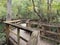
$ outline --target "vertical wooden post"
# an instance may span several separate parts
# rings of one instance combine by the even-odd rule
[[[17,32],[17,41],[18,41],[17,45],[20,45],[20,36],[19,38],[20,34],[20,31],[18,27]]]
[[[9,25],[6,25],[6,39],[7,45],[9,45],[9,33],[10,33],[9,29]]]
[[[44,32],[43,32],[39,34],[44,36],[45,34],[45,32],[44,26],[42,26],[42,29]],[[41,31],[40,30],[40,32],[41,32]]]
[[[26,27],[31,27],[30,23],[31,23],[29,18],[26,22]]]
[[[38,43],[38,37],[40,33],[38,32],[40,31],[36,31],[32,32],[32,34],[29,41],[28,41],[27,45],[37,45]]]

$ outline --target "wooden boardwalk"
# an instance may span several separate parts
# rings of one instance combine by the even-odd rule
[[[38,43],[38,45],[56,45],[56,43],[52,41],[50,41],[43,39],[43,41],[40,37],[38,40],[39,40]],[[28,32],[21,30],[20,33],[21,36],[28,40],[30,39],[30,34]],[[17,36],[11,33],[10,32],[10,36],[16,41],[17,41]],[[21,39],[20,40],[20,45],[27,45],[27,42],[26,42]],[[17,30],[15,29],[13,30],[12,31],[16,34],[17,34]],[[16,44],[10,39],[14,44],[14,45],[18,45]]]

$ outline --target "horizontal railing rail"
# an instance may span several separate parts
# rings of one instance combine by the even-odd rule
[[[30,32],[31,33],[34,31],[36,31],[36,29],[33,29],[29,27],[25,27],[14,24],[11,22],[17,22],[15,21],[11,21],[9,22],[8,21],[4,22],[6,25],[6,35],[7,41],[7,45],[9,45],[9,41],[8,41],[10,37],[9,35],[10,33],[11,32],[17,36],[17,42],[18,40],[17,45],[21,45],[19,44],[20,42],[20,38],[27,42],[29,41],[23,38],[25,37],[20,36],[20,29],[26,31]],[[17,30],[17,34],[13,33],[10,29],[11,29],[10,26],[15,27]],[[14,39],[12,38],[11,38],[12,40]],[[15,39],[14,42],[16,42]],[[19,20],[18,19],[18,21],[19,21]]]

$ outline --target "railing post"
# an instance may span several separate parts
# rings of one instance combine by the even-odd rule
[[[38,43],[39,33],[40,35],[39,31],[35,31],[33,32],[32,33],[32,34],[29,41],[28,41],[27,45],[37,45]]]
[[[10,33],[9,29],[9,25],[6,25],[6,39],[7,45],[9,45],[9,33]]]
[[[26,27],[30,27],[30,22],[29,21],[31,20],[27,20],[26,23]]]
[[[17,45],[20,45],[20,36],[19,38],[20,34],[20,31],[18,27],[17,32],[17,41],[18,41]]]

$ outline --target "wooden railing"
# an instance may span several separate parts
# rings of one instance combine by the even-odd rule
[[[58,43],[60,43],[60,25],[58,24],[41,24],[42,28],[40,31],[40,33],[41,31],[40,36],[47,39],[52,40]],[[56,31],[51,31],[51,28],[56,28]],[[56,38],[53,38],[54,36]],[[49,35],[50,33],[50,37]],[[53,34],[53,37],[52,36]]]
[[[45,26],[48,26],[48,27],[60,27],[60,26],[57,26],[57,25],[45,25],[45,24],[42,24],[42,26],[43,28],[38,30],[36,29],[33,29],[29,27],[24,27],[14,24],[14,22],[17,22],[17,21],[10,21],[8,22],[8,21],[3,22],[6,24],[6,38],[7,38],[7,45],[9,45],[9,38],[12,38],[12,39],[14,42],[17,43],[17,45],[21,45],[19,44],[20,43],[20,38],[23,39],[24,41],[28,42],[28,40],[23,37],[22,37],[19,35],[20,34],[20,30],[22,29],[22,30],[27,31],[31,33],[35,31],[39,31],[40,30],[40,32],[43,32],[43,33],[45,34],[45,33],[48,33],[52,35],[53,34],[53,35],[57,35],[57,38],[60,35],[60,33],[52,32],[52,31],[47,31],[48,30],[44,31],[45,29],[44,28]],[[40,34],[40,37],[42,37],[47,39],[52,40],[56,42],[60,43],[60,41],[56,39],[50,38],[50,37],[47,37],[45,35]],[[10,32],[17,36],[17,42],[13,38],[9,36]],[[11,26],[17,28],[17,34],[16,34],[10,30],[11,29]],[[19,22],[19,19],[18,22]],[[46,32],[44,33],[44,32]]]
[[[17,45],[21,45],[18,43],[20,43],[20,39],[21,37],[24,41],[28,42],[29,41],[25,39],[19,35],[20,33],[20,29],[25,30],[23,31],[27,31],[31,33],[34,31],[36,31],[31,28],[27,27],[23,27],[12,23],[13,22],[18,22],[16,21],[6,21],[4,22],[6,25],[6,33],[7,45],[9,45],[9,41],[10,35],[9,37],[10,32],[11,32],[17,36],[17,40],[18,42],[15,41],[16,44],[17,42]],[[16,34],[9,29],[11,29],[10,26],[17,28],[17,34]],[[18,21],[19,21],[19,20],[18,19]],[[13,38],[13,40],[14,40],[14,39]]]

